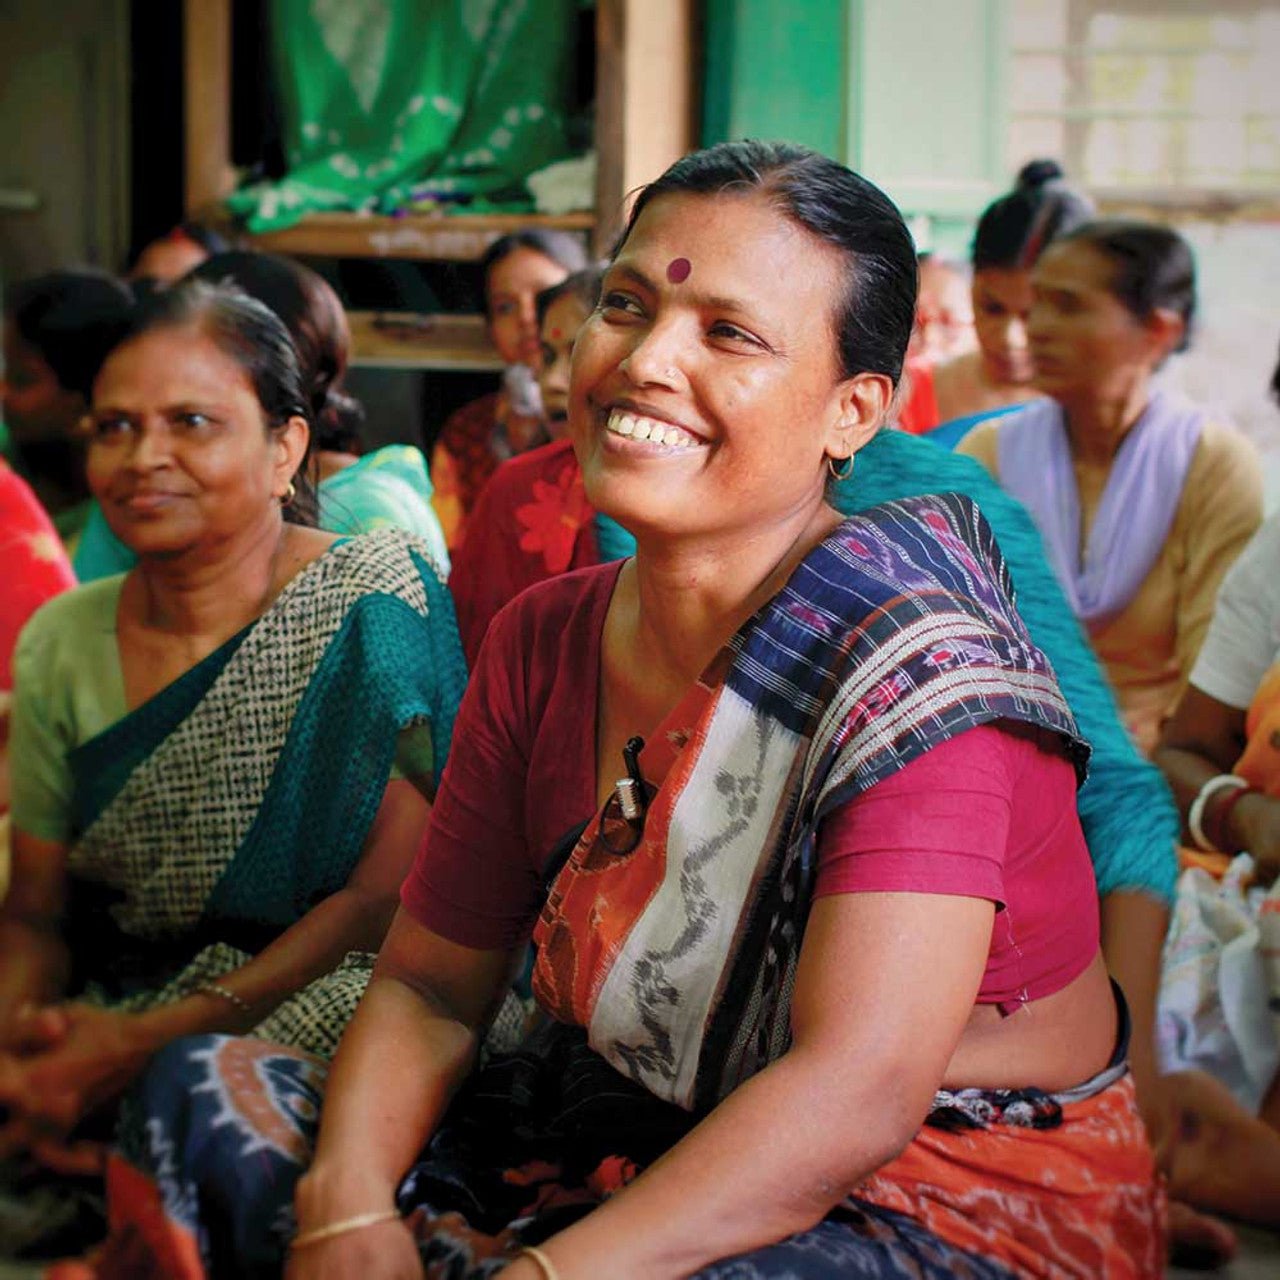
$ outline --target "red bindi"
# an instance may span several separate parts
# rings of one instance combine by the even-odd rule
[[[552,328],[550,335],[552,339],[557,341],[562,338],[562,330],[558,328]]]
[[[692,268],[690,262],[687,258],[681,257],[671,261],[667,268],[666,273],[668,281],[674,284],[682,283],[689,277]]]

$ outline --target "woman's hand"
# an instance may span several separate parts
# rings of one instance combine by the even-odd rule
[[[284,1273],[284,1280],[351,1280],[352,1276],[364,1280],[422,1280],[424,1273],[414,1238],[404,1221],[390,1221],[357,1229],[290,1252]]]
[[[1246,795],[1236,806],[1231,815],[1232,823],[1241,839],[1242,847],[1254,858],[1256,879],[1260,883],[1269,887],[1280,874],[1280,798],[1260,793]]]
[[[12,1142],[20,1125],[27,1146],[37,1138],[65,1137],[86,1115],[116,1096],[136,1078],[157,1046],[137,1016],[77,1002],[24,1012],[19,1028],[19,1052],[4,1057],[4,1069],[0,1076],[0,1101],[11,1110],[12,1120],[2,1133]]]

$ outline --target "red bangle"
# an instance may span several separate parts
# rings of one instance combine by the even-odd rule
[[[1259,789],[1250,785],[1235,788],[1226,796],[1212,817],[1212,825],[1218,837],[1214,841],[1218,848],[1226,852],[1233,843],[1230,839],[1229,823],[1231,815],[1235,807],[1245,796],[1258,793]],[[1240,852],[1240,849],[1230,849],[1231,852]]]

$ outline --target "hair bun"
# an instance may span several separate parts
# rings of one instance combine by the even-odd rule
[[[1055,160],[1046,158],[1031,160],[1018,171],[1016,187],[1023,190],[1036,191],[1051,182],[1065,177],[1065,172]]]

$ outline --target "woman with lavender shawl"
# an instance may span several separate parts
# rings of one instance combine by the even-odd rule
[[[1219,582],[1262,519],[1257,455],[1241,436],[1155,385],[1153,375],[1169,354],[1185,348],[1195,305],[1194,259],[1189,245],[1171,229],[1135,222],[1094,222],[1058,240],[1040,259],[1033,277],[1034,302],[1028,325],[1037,385],[1049,398],[975,429],[959,450],[978,459],[1029,509],[1045,542],[1051,564],[1112,681],[1122,713],[1140,749],[1148,754],[1183,690],[1211,616]]]

